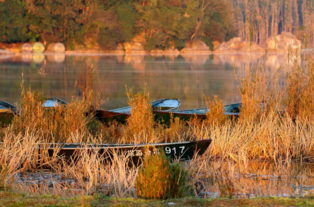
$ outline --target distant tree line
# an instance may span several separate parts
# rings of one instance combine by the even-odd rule
[[[146,40],[145,49],[151,49],[157,48],[162,49],[172,47],[177,48],[181,48],[185,46],[186,42],[191,42],[195,40],[202,40],[211,46],[213,40],[224,41],[229,39],[237,34],[236,25],[232,4],[227,0],[4,0],[0,5],[0,42],[8,43],[32,41],[42,41],[46,43],[53,42],[63,42],[69,47],[73,47],[77,44],[85,45],[88,42],[95,42],[105,49],[113,49],[119,43],[128,42],[137,34],[143,34]]]
[[[251,36],[252,36],[254,42],[264,45],[267,39],[271,36],[279,34],[283,31],[290,32],[294,34],[303,41],[305,45],[311,44],[314,45],[314,0],[232,0],[234,11],[235,11],[236,25],[238,32],[238,36],[242,37],[242,39],[249,41]]]

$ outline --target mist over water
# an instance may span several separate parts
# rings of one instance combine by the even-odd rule
[[[260,53],[241,53],[239,54],[182,55],[164,56],[138,55],[78,55],[74,56],[62,54],[21,54],[13,57],[9,57],[0,59],[0,99],[6,100],[12,103],[17,103],[20,99],[22,76],[22,72],[24,75],[24,82],[26,87],[31,87],[32,91],[37,91],[42,92],[47,97],[57,97],[69,102],[74,97],[82,97],[79,87],[74,88],[75,83],[79,76],[80,72],[91,64],[94,66],[93,81],[93,86],[95,91],[106,93],[108,98],[106,104],[100,107],[104,109],[112,109],[122,107],[127,105],[126,87],[131,88],[136,92],[142,89],[145,83],[147,83],[147,89],[150,93],[150,99],[153,100],[165,98],[179,98],[181,102],[180,109],[184,109],[205,107],[204,95],[209,96],[217,95],[222,100],[224,104],[239,102],[240,98],[238,94],[238,86],[235,72],[239,78],[244,71],[250,68],[265,66],[271,70],[290,63],[285,54],[267,55]]]

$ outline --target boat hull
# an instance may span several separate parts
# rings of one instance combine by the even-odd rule
[[[104,123],[109,123],[115,121],[119,123],[126,123],[127,118],[131,115],[131,107],[123,107],[125,108],[121,108],[107,111],[105,110],[96,110],[95,115],[95,117],[99,120]],[[151,103],[153,108],[153,114],[157,114],[159,112],[164,112],[168,113],[177,110],[181,103],[178,99],[161,99],[155,101]],[[166,103],[168,100],[169,104]]]
[[[14,117],[14,114],[18,114],[18,109],[13,105],[5,101],[1,100],[0,101],[0,127],[7,126],[11,123]]]
[[[10,112],[1,112],[0,110],[0,127],[4,127],[7,126],[12,123],[12,121],[14,117],[14,113]]]
[[[171,122],[171,117],[174,119],[178,117],[181,121],[188,121],[192,118],[195,117],[199,119],[199,120],[203,120],[207,118],[206,114],[193,114],[174,112],[156,112],[155,115],[155,120],[167,125],[169,125]],[[235,113],[225,113],[224,115],[228,118],[232,120],[237,120],[237,119],[239,116],[239,114]]]
[[[168,125],[171,123],[171,116],[174,119],[178,117],[180,120],[185,121],[189,121],[191,118],[196,117],[201,120],[203,120],[207,118],[206,113],[208,112],[208,108],[198,108],[196,109],[182,110],[170,112],[166,112],[160,111],[155,112],[155,120],[165,124]],[[239,117],[240,113],[240,108],[242,104],[240,103],[234,103],[236,104],[225,105],[224,108],[224,115],[230,119],[235,120]]]
[[[127,118],[132,114],[124,113],[118,113],[109,111],[101,110],[96,110],[95,115],[96,118],[103,123],[113,123],[111,122],[115,121],[119,123],[126,123]]]
[[[66,158],[66,159],[70,159],[76,157],[81,154],[86,150],[90,152],[96,152],[101,155],[108,160],[112,157],[113,153],[126,156],[134,161],[132,163],[137,163],[146,155],[151,155],[158,154],[164,152],[166,156],[172,160],[177,160],[184,161],[191,160],[196,154],[203,155],[206,151],[211,143],[211,139],[206,140],[194,141],[188,142],[166,143],[153,144],[129,145],[113,145],[79,144],[51,144],[48,149],[49,155],[52,156],[58,151],[57,154]]]

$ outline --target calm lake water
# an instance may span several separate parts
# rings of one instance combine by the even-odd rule
[[[289,64],[289,60],[283,55],[266,55],[257,53],[247,54],[222,54],[200,55],[157,56],[145,55],[78,55],[74,56],[61,54],[22,54],[12,57],[4,56],[0,56],[0,99],[6,100],[16,105],[20,98],[21,89],[22,73],[24,74],[24,78],[25,86],[31,87],[33,91],[38,91],[43,92],[46,97],[57,97],[69,102],[74,97],[80,97],[82,94],[79,89],[74,87],[76,81],[83,70],[91,64],[94,64],[94,77],[93,84],[94,90],[101,92],[106,92],[108,98],[106,104],[100,107],[104,109],[112,109],[125,106],[127,105],[126,87],[131,88],[136,92],[142,89],[145,83],[147,83],[147,89],[150,93],[150,99],[153,100],[165,98],[179,98],[181,102],[181,109],[196,108],[205,106],[204,95],[209,96],[217,95],[226,104],[232,103],[240,101],[238,93],[236,75],[241,76],[242,72],[249,68],[263,66],[272,69],[276,69],[285,64]]]

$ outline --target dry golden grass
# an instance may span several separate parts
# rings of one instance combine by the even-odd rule
[[[160,139],[164,142],[174,142],[186,140],[188,139],[187,136],[187,129],[185,121],[180,120],[179,117],[173,118],[173,116],[171,113],[170,122],[170,126],[165,128],[165,127],[159,124],[158,129],[159,127],[159,134],[163,137],[165,138]]]
[[[215,95],[213,100],[212,101],[209,97],[205,97],[205,99],[207,107],[209,110],[206,115],[207,119],[206,117],[205,123],[210,126],[215,125],[220,125],[224,124],[227,120],[227,118],[224,114],[224,107],[222,101],[216,96]]]
[[[18,116],[15,116],[12,122],[12,127],[9,128],[16,134],[20,133],[25,134],[27,130],[38,133],[42,140],[46,142],[82,142],[87,140],[72,140],[70,136],[74,133],[78,133],[83,134],[83,133],[90,134],[87,125],[92,117],[85,115],[86,107],[86,102],[74,101],[65,106],[61,105],[52,109],[47,109],[42,106],[42,104],[44,101],[42,94],[33,92],[29,89],[30,90],[23,90],[20,111]]]
[[[239,123],[243,124],[255,122],[259,122],[264,117],[268,115],[281,110],[281,102],[284,92],[280,86],[280,71],[276,70],[274,71],[266,68],[262,65],[256,68],[252,68],[245,70],[240,78],[238,85],[239,95],[240,93],[242,105],[241,112],[239,119]],[[237,76],[237,81],[239,78]]]
[[[132,89],[126,92],[129,99],[128,104],[130,105],[131,109],[131,116],[127,119],[126,132],[127,139],[128,141],[133,140],[137,140],[137,136],[141,136],[145,137],[145,143],[149,143],[152,141],[152,137],[154,125],[153,109],[149,100],[149,93],[146,92],[146,88],[145,86],[143,92],[140,92],[136,94],[133,93]]]
[[[285,107],[287,115],[295,121],[297,118],[301,120],[306,120],[308,121],[313,120],[314,111],[313,113],[314,105],[314,87],[313,83],[314,79],[314,61],[312,55],[308,55],[310,56],[306,56],[306,63],[307,63],[305,67],[301,67],[300,65],[296,65],[292,70],[287,73],[287,79],[286,77],[287,87],[286,86],[287,93],[284,102]]]

